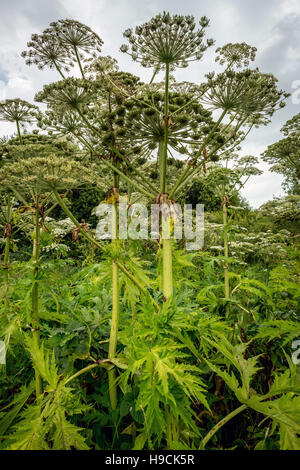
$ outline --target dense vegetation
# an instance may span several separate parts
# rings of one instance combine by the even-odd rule
[[[300,204],[299,181],[299,114],[282,128],[286,137],[267,148],[262,158],[271,164],[271,170],[284,174],[286,196],[270,201],[254,211],[240,195],[240,190],[259,175],[256,156],[241,156],[243,143],[253,128],[269,124],[274,113],[283,106],[288,94],[278,89],[276,78],[249,66],[256,56],[256,49],[243,43],[218,47],[216,60],[224,71],[208,73],[203,83],[177,82],[171,73],[193,61],[199,61],[214,41],[204,37],[210,20],[203,16],[197,26],[193,17],[162,13],[140,27],[124,31],[126,42],[120,49],[140,65],[154,70],[150,84],[143,83],[139,77],[120,70],[114,58],[101,56],[102,39],[88,27],[75,20],[58,20],[41,34],[34,34],[22,55],[28,64],[56,69],[59,81],[44,86],[34,99],[40,108],[17,98],[0,103],[0,118],[16,123],[16,135],[2,139],[0,147],[0,190],[1,268],[0,338],[3,342],[7,360],[0,367],[0,448],[12,450],[87,449],[283,449],[300,450],[299,308],[300,304],[299,267]],[[157,239],[142,240],[123,239],[119,232],[118,215],[121,201],[131,206],[136,202],[163,205]],[[205,204],[205,243],[201,250],[187,251],[185,236],[176,241],[168,238],[163,230],[168,224],[174,232],[177,222],[175,203]],[[101,201],[112,205],[112,240],[100,240],[96,234],[96,208]]]

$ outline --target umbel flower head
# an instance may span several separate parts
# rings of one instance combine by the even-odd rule
[[[287,135],[291,133],[300,134],[300,113],[298,113],[285,123],[286,124],[282,127],[281,132],[283,132],[284,135]]]
[[[294,173],[297,178],[300,179],[300,134],[294,132],[290,134],[286,137],[273,144],[269,145],[267,149],[262,155],[263,160],[271,165],[270,170],[276,172],[286,174],[290,168]]]
[[[21,159],[15,162],[4,165],[0,172],[0,185],[4,187],[14,187],[22,192],[27,191],[31,193],[37,194],[41,192],[50,192],[54,190],[67,189],[73,189],[85,185],[101,187],[101,181],[97,174],[97,170],[92,163],[86,166],[76,161],[54,155],[46,157],[36,157],[28,159]]]
[[[18,138],[11,138],[0,146],[0,167],[4,163],[13,161],[14,160],[37,157],[47,157],[50,153],[60,157],[66,157],[75,159],[81,157],[80,149],[76,146],[67,141],[48,135],[38,134],[36,131],[31,134],[24,134],[22,137],[22,145]]]
[[[79,50],[96,57],[99,52],[100,54],[103,43],[101,38],[89,27],[78,21],[70,19],[61,19],[57,21],[50,23],[50,27],[44,31],[45,34],[56,36],[58,43],[63,47],[69,49]]]
[[[170,148],[181,153],[188,153],[188,147],[199,146],[199,142],[209,133],[214,124],[210,111],[206,110],[193,99],[199,92],[199,87],[185,83],[171,85],[169,95],[169,109],[170,115],[168,124],[169,128],[169,139],[168,143]],[[162,118],[164,110],[164,93],[160,84],[157,84],[143,87],[139,96],[143,101],[134,106],[127,114],[125,120],[125,127],[127,131],[127,138],[148,153],[152,152],[158,148],[159,143],[163,141],[165,121]],[[154,103],[159,113],[154,109],[147,107],[148,103]]]
[[[35,119],[38,111],[38,107],[29,103],[26,101],[16,98],[18,99],[8,99],[4,101],[0,102],[0,120],[3,120],[11,122],[18,122],[21,124],[31,124]]]
[[[122,35],[128,40],[129,45],[125,44],[121,46],[120,50],[125,53],[128,53],[135,61],[140,62],[143,67],[154,67],[158,70],[162,64],[169,64],[175,67],[186,67],[189,61],[200,60],[208,47],[213,45],[214,41],[210,39],[204,42],[205,29],[208,25],[209,21],[206,17],[202,17],[200,21],[200,29],[197,30],[195,20],[193,16],[171,15],[169,13],[163,12],[144,24],[136,27],[134,34],[132,29],[127,29]]]
[[[101,84],[96,82],[90,82],[86,80],[70,77],[66,79],[44,86],[42,91],[36,94],[35,99],[36,101],[45,103],[51,107],[61,106],[65,109],[78,110],[82,110],[97,99],[98,91],[101,87]]]
[[[285,107],[284,99],[290,95],[277,88],[277,79],[271,74],[260,73],[258,69],[253,70],[247,69],[240,72],[236,72],[229,70],[216,76],[212,73],[207,75],[208,81],[208,89],[201,99],[211,109],[222,109],[235,114],[242,118],[254,120],[257,123],[267,123],[277,108]]]
[[[64,136],[68,139],[75,135],[78,136],[83,135],[81,134],[87,135],[89,132],[79,115],[75,112],[71,110],[67,110],[60,106],[56,106],[58,107],[53,107],[45,111],[45,113],[39,113],[37,120],[37,126],[44,131],[47,131],[49,135]]]
[[[214,187],[217,195],[221,197],[224,195],[230,196],[235,190],[240,181],[238,173],[231,169],[223,167],[215,166],[217,167],[212,167],[208,173],[203,180],[203,184],[209,187]]]
[[[57,68],[62,76],[61,70],[69,71],[73,64],[72,56],[70,48],[62,45],[57,39],[55,35],[41,33],[43,34],[33,34],[30,41],[27,43],[28,51],[23,51],[20,55],[26,59],[26,64],[30,66],[35,64],[41,70],[48,66],[51,69]]]
[[[257,48],[249,45],[245,43],[229,43],[216,49],[217,56],[215,61],[220,63],[220,65],[225,65],[226,63],[228,68],[235,66],[238,68],[245,67],[249,67],[250,61],[254,61],[256,56]]]
[[[247,155],[238,158],[235,165],[233,169],[236,172],[240,179],[243,177],[258,176],[262,174],[262,171],[255,166],[259,163],[258,159],[255,157],[251,155]]]
[[[98,56],[96,59],[92,58],[86,58],[86,64],[84,68],[85,73],[87,73],[89,77],[93,79],[101,77],[106,73],[109,73],[118,71],[118,65],[117,60],[109,56]]]

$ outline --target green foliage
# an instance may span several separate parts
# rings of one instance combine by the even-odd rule
[[[40,348],[27,336],[26,343],[33,362],[47,386],[42,397],[39,397],[36,404],[25,407],[21,413],[19,412],[29,394],[28,389],[23,390],[18,398],[12,405],[15,405],[9,416],[10,420],[17,417],[17,422],[14,424],[12,433],[4,436],[4,448],[11,450],[49,450],[50,448],[54,450],[69,450],[73,449],[84,450],[88,449],[84,438],[80,433],[81,429],[77,427],[67,420],[67,416],[77,414],[84,411],[86,407],[80,403],[78,399],[74,401],[74,397],[72,393],[72,389],[66,385],[67,381],[60,381],[60,377],[57,370],[53,353],[45,352],[43,345]],[[0,423],[1,430],[7,428],[7,416]]]
[[[251,177],[259,176],[256,156],[240,156],[241,144],[252,128],[269,123],[275,111],[283,106],[288,94],[279,89],[274,75],[248,69],[257,49],[242,42],[218,47],[216,60],[223,69],[219,74],[208,73],[203,83],[177,82],[170,73],[194,60],[199,61],[214,41],[203,37],[210,20],[202,16],[197,30],[194,17],[162,13],[135,29],[123,32],[130,45],[120,46],[135,61],[154,70],[150,84],[144,84],[138,76],[119,70],[116,59],[100,55],[103,40],[89,27],[73,19],[57,20],[40,34],[33,34],[23,55],[27,64],[56,69],[60,80],[46,85],[34,98],[44,105],[44,111],[19,99],[0,102],[0,118],[16,123],[17,136],[0,141],[0,178],[1,270],[0,339],[4,344],[7,361],[0,369],[0,447],[13,450],[164,449],[204,449],[208,444],[217,449],[299,449],[300,399],[298,352],[294,347],[299,337],[299,202],[296,195],[266,203],[257,211],[252,211],[238,193]],[[157,240],[97,240],[95,208],[102,201],[112,203],[115,216],[122,199],[130,206],[136,201],[150,203],[204,203],[207,209],[205,246],[196,253],[185,253],[185,239],[169,242],[161,232]],[[297,116],[283,127],[286,138],[270,147],[262,157],[273,164],[272,171],[283,172],[293,192],[297,185],[297,149],[299,120]],[[35,123],[44,133],[20,133],[25,125]],[[164,72],[164,81],[156,81],[158,72]],[[81,77],[70,73],[75,65]],[[114,231],[118,239],[118,223],[114,221]]]

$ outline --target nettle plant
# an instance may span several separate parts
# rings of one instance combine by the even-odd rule
[[[178,83],[171,74],[193,62],[199,62],[208,48],[213,46],[214,40],[204,38],[210,20],[202,16],[197,27],[193,16],[172,15],[164,12],[142,25],[124,32],[127,42],[120,49],[143,67],[150,68],[153,72],[150,84],[145,84],[136,76],[119,70],[114,58],[101,56],[102,39],[88,27],[75,20],[60,20],[51,24],[42,34],[34,34],[22,55],[28,65],[35,65],[41,70],[47,67],[57,70],[60,80],[45,86],[34,98],[47,107],[43,113],[27,105],[29,114],[34,111],[38,127],[49,134],[56,143],[68,139],[80,149],[77,159],[52,151],[29,157],[6,163],[1,170],[0,181],[22,200],[24,188],[32,195],[35,223],[35,241],[34,263],[36,276],[33,287],[33,316],[38,324],[38,288],[39,236],[41,225],[41,195],[56,201],[76,227],[77,232],[97,248],[110,264],[112,284],[112,309],[108,356],[105,360],[95,360],[70,378],[60,381],[52,359],[44,353],[38,334],[38,326],[34,327],[34,342],[28,343],[36,370],[36,394],[43,411],[35,421],[41,432],[41,447],[58,448],[60,434],[49,432],[46,418],[65,423],[66,406],[54,415],[55,394],[71,395],[65,387],[70,380],[97,367],[104,367],[108,372],[110,403],[113,411],[118,407],[118,383],[125,394],[134,380],[138,389],[137,410],[143,417],[143,426],[135,448],[159,446],[163,438],[169,447],[179,442],[189,443],[190,434],[198,436],[191,403],[197,401],[209,409],[198,367],[184,363],[183,342],[194,355],[196,351],[175,326],[175,320],[184,327],[193,329],[188,319],[182,321],[184,299],[174,282],[173,261],[179,257],[175,241],[164,236],[164,227],[175,224],[172,210],[177,198],[183,200],[192,181],[200,175],[205,177],[210,163],[233,157],[253,127],[268,124],[275,111],[283,106],[287,94],[277,88],[275,76],[248,67],[254,61],[256,49],[246,44],[229,44],[217,49],[216,61],[225,68],[220,74],[209,73],[202,84]],[[141,197],[148,203],[157,203],[163,206],[158,244],[162,268],[157,282],[150,281],[147,271],[127,242],[119,239],[118,215],[120,195],[127,196],[130,203]],[[112,203],[112,242],[108,244],[98,240],[93,231],[76,219],[61,192],[85,185],[99,185],[107,190],[106,202]],[[249,162],[239,160],[240,166],[234,170],[217,168],[222,180],[220,187],[224,214],[224,235],[228,230],[227,211],[232,183],[239,186],[242,176],[248,175]],[[120,335],[124,352],[117,355],[121,285],[125,285],[140,309],[140,317],[134,313],[132,324]],[[255,360],[249,362],[250,374],[244,379],[242,392],[237,391],[238,399],[250,401],[249,381],[255,370]],[[83,448],[77,432],[70,427],[71,446]],[[4,118],[16,121],[20,143],[24,139],[19,130],[20,117],[2,112]],[[245,352],[243,348],[231,352],[235,366]],[[225,264],[225,298],[229,299],[228,268]],[[229,258],[227,234],[224,238],[225,260]],[[6,101],[2,106],[4,110],[16,109]],[[191,266],[183,255],[181,263]],[[81,77],[70,74],[76,68]],[[257,398],[252,408],[261,406]],[[29,433],[28,425],[24,424],[24,432]],[[49,385],[43,388],[40,378]],[[179,175],[174,178],[174,165]],[[155,81],[158,75],[163,77],[161,81]],[[216,429],[205,440],[204,445],[214,433]],[[23,447],[31,445],[26,440]]]

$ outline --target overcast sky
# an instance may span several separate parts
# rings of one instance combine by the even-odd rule
[[[150,75],[149,71],[130,61],[129,57],[119,52],[120,45],[124,42],[122,33],[125,29],[145,22],[153,16],[164,10],[174,14],[192,14],[198,19],[205,14],[211,20],[208,36],[216,39],[216,46],[208,51],[202,61],[194,64],[176,74],[178,80],[201,82],[205,73],[214,69],[214,49],[229,42],[245,42],[258,48],[256,64],[264,72],[271,72],[278,78],[280,87],[291,93],[298,91],[292,89],[292,84],[300,86],[300,0],[99,0],[0,0],[1,10],[0,38],[0,99],[13,98],[18,97],[33,102],[34,94],[42,88],[43,84],[58,80],[57,72],[46,70],[40,71],[33,67],[27,67],[19,53],[26,48],[26,44],[33,32],[42,32],[51,22],[61,18],[73,18],[86,24],[96,31],[104,41],[103,54],[113,56],[119,60],[120,68],[139,75],[146,80]],[[300,104],[293,103],[290,97],[286,107],[275,114],[270,125],[254,131],[243,145],[242,154],[251,154],[259,157],[266,147],[281,137],[280,129],[287,119],[300,112]],[[280,175],[269,173],[267,164],[261,163],[260,167],[265,173],[249,182],[242,193],[253,207],[257,207],[268,200],[283,193],[281,186],[282,179]],[[15,131],[14,126],[0,121],[0,135],[9,135]]]

